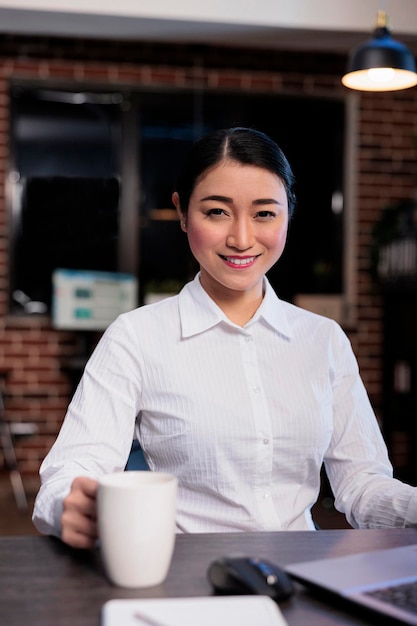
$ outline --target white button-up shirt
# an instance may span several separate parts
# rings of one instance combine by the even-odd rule
[[[417,490],[392,478],[392,470],[381,433],[367,396],[348,339],[336,322],[281,301],[265,280],[265,297],[255,316],[243,328],[233,324],[203,290],[198,276],[176,296],[122,315],[107,329],[88,363],[57,440],[41,466],[42,485],[35,504],[34,521],[40,531],[59,535],[62,502],[75,476],[84,475],[97,478],[105,473],[124,470],[135,430],[151,470],[174,473],[179,479],[177,526],[183,532],[301,530],[314,528],[310,511],[320,492],[320,470],[324,461],[338,507],[353,526],[364,527],[417,525]]]

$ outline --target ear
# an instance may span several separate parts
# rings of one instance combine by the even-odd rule
[[[180,222],[181,229],[185,232],[187,231],[186,222],[186,217],[182,211],[180,205],[180,201],[179,196],[177,192],[172,193],[172,201],[176,209]]]

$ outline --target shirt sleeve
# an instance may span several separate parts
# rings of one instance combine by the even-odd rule
[[[33,520],[36,527],[42,533],[60,536],[63,498],[69,493],[73,479],[79,476],[86,476],[96,479],[106,473],[124,470],[132,444],[136,417],[139,411],[141,384],[141,365],[135,335],[125,316],[121,316],[107,329],[88,362],[79,385],[69,406],[57,439],[42,463],[40,470],[41,486],[35,502]]]
[[[348,521],[355,528],[408,527],[417,527],[417,489],[393,478],[393,470],[383,436],[360,376],[357,363],[346,335],[340,330],[335,336],[332,350],[334,403],[334,429],[332,439],[325,460],[326,471],[335,497],[335,507],[345,514]]]

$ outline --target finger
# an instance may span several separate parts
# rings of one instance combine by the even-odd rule
[[[95,499],[97,494],[98,485],[98,481],[94,479],[85,476],[81,476],[74,479],[71,486],[71,491],[80,491],[89,497]]]
[[[83,494],[76,492],[77,493],[72,493],[64,499],[63,506],[63,512],[78,514],[96,520],[96,501],[91,499],[87,497]]]
[[[70,493],[64,498],[63,505],[64,510],[76,510],[83,514],[96,518],[96,503],[97,481],[83,477],[81,478],[77,478],[72,482]]]
[[[82,477],[83,487],[84,493],[90,497],[92,498],[96,498],[98,487],[98,481],[94,479],[92,479],[88,477]]]
[[[70,546],[74,548],[81,549],[87,549],[95,547],[97,538],[82,534],[83,533],[78,533],[72,530],[62,528],[61,540]]]
[[[96,503],[97,481],[84,477],[78,477],[72,483],[70,492],[63,501],[63,510],[61,518],[61,537],[63,541],[73,547],[84,548],[94,547],[97,537],[96,510]]]
[[[93,547],[97,539],[97,525],[95,520],[83,515],[76,511],[72,510],[68,510],[63,513],[61,521],[62,527],[61,537],[63,541],[74,547]]]

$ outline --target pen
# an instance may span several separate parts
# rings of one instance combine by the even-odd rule
[[[137,611],[134,613],[134,617],[139,620],[144,624],[148,626],[169,626],[143,613]]]

